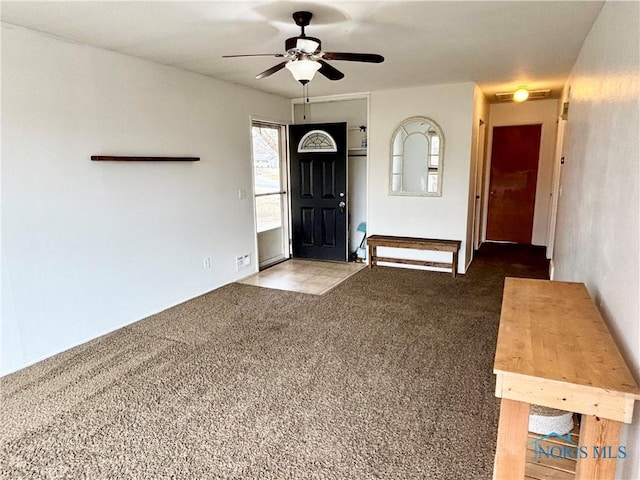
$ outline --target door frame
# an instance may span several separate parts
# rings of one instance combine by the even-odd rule
[[[474,182],[474,203],[472,233],[472,244],[471,255],[473,259],[473,252],[479,249],[482,242],[483,222],[486,216],[483,207],[485,195],[484,185],[485,171],[487,165],[486,156],[487,132],[487,124],[483,119],[479,119],[478,128],[478,134],[476,144],[476,169]]]
[[[543,151],[543,144],[545,136],[545,125],[544,121],[535,119],[527,119],[527,120],[504,123],[490,123],[489,128],[486,152],[484,183],[484,188],[483,190],[484,198],[482,210],[483,211],[482,234],[481,236],[482,242],[488,242],[486,235],[488,219],[488,206],[490,187],[491,166],[493,145],[493,136],[494,128],[499,127],[512,127],[541,124],[541,130],[540,145],[538,159],[537,184],[541,181],[540,176],[541,174],[540,167]],[[535,198],[536,202],[538,198],[538,187],[536,187]],[[492,243],[513,243],[511,242],[489,241]],[[536,209],[534,205],[534,222],[535,220]]]
[[[254,212],[254,228],[255,236],[254,247],[257,270],[265,268],[291,258],[291,238],[290,197],[288,139],[288,124],[282,121],[274,120],[252,115],[249,120],[249,134],[251,154],[250,158],[251,176],[252,180],[251,189],[251,199]],[[252,130],[254,123],[260,123],[274,126],[280,128],[280,149],[281,191],[285,192],[282,202],[283,256],[268,263],[261,266],[259,258],[259,250],[257,226],[257,212],[255,206],[255,179],[253,143]]]
[[[555,234],[557,221],[562,171],[562,166],[564,162],[564,158],[563,154],[564,148],[564,137],[567,121],[561,115],[558,119],[556,139],[556,145],[554,155],[553,175],[551,193],[551,202],[549,214],[548,236],[547,240],[546,257],[548,259],[553,260],[554,247],[555,243]],[[553,279],[553,269],[551,265],[550,277]]]
[[[369,187],[370,183],[370,158],[369,154],[371,147],[372,138],[370,129],[371,123],[371,94],[367,92],[362,92],[358,93],[353,93],[329,95],[306,98],[302,97],[291,99],[291,108],[290,113],[291,117],[289,125],[294,124],[295,120],[295,105],[321,103],[329,103],[353,100],[366,100],[367,117],[366,121],[368,137],[368,146],[365,152],[366,163],[365,182],[364,189],[365,193],[364,197],[365,207],[365,220],[367,227],[367,236],[370,231]],[[347,144],[347,196],[349,191],[348,187],[349,181],[349,166],[348,161],[349,153],[349,149]],[[351,232],[349,223],[348,226],[347,239],[351,238]],[[365,248],[366,256],[365,262],[368,263],[368,253]],[[289,240],[290,249],[292,244],[292,238],[290,235]],[[349,252],[348,242],[347,242],[347,255]],[[349,200],[347,203],[347,209],[349,209]],[[287,156],[289,156],[289,151],[287,148]],[[288,137],[288,125],[287,127],[287,139]],[[339,121],[337,118],[332,121]],[[291,223],[289,231],[291,233]],[[288,188],[290,191],[290,184]]]

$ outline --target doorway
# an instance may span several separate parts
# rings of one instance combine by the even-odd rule
[[[292,124],[347,122],[347,162],[348,178],[347,195],[348,225],[348,250],[352,256],[359,253],[358,249],[365,235],[367,216],[367,185],[368,181],[367,128],[369,121],[369,94],[351,94],[311,98],[308,104],[305,99],[297,99],[292,102]]]
[[[486,239],[490,241],[530,244],[532,240],[534,211],[542,124],[494,127],[491,158]]]
[[[289,139],[291,182],[292,253],[294,258],[316,259],[346,262],[348,257],[347,164],[347,122],[333,123],[293,125],[289,126]]]
[[[259,269],[264,268],[284,260],[289,257],[288,241],[288,223],[287,171],[284,153],[286,151],[285,144],[284,125],[260,121],[252,120],[251,132],[252,136],[252,154],[254,189],[254,199],[256,223]]]

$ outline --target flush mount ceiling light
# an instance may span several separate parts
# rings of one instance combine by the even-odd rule
[[[285,67],[290,71],[295,79],[303,85],[312,80],[316,72],[321,68],[321,64],[319,62],[311,60],[308,55],[300,55],[297,59],[286,63]]]
[[[517,90],[516,90],[513,95],[513,100],[516,102],[523,102],[527,100],[529,96],[529,91],[525,88],[521,88]]]
[[[549,98],[551,91],[549,88],[544,90],[534,90],[528,91],[528,95],[527,100],[537,100],[542,99]],[[518,101],[514,98],[516,93],[516,92],[506,92],[495,94],[496,100],[501,102],[505,102]]]

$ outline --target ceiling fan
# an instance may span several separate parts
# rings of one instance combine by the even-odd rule
[[[269,54],[224,55],[223,58],[266,56],[286,58],[284,61],[272,67],[257,75],[256,79],[265,78],[281,70],[286,67],[292,74],[297,81],[304,85],[312,79],[317,71],[330,80],[341,80],[345,75],[325,60],[353,61],[357,62],[380,63],[384,61],[384,57],[378,54],[329,52],[322,52],[321,47],[321,42],[318,38],[306,36],[305,27],[309,25],[313,14],[307,11],[299,11],[292,14],[294,22],[302,29],[299,36],[286,39],[285,44],[285,53]]]

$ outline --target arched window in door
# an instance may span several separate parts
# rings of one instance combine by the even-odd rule
[[[312,130],[305,134],[301,139],[298,145],[297,153],[324,152],[337,152],[337,143],[327,132],[320,130]]]

